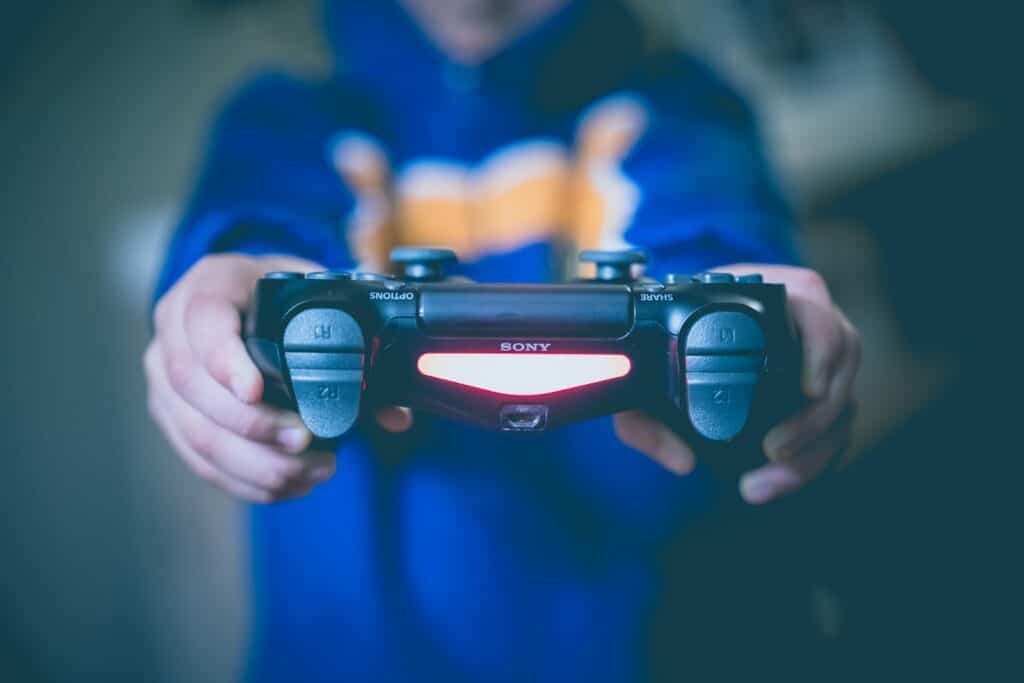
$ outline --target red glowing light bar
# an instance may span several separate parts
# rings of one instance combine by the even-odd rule
[[[420,356],[417,362],[418,371],[426,376],[497,393],[515,396],[535,396],[589,385],[622,377],[630,373],[631,365],[629,358],[620,354],[528,354],[506,353],[427,353]]]

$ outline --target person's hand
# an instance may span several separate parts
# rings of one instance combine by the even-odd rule
[[[814,271],[795,267],[735,264],[715,269],[737,274],[762,273],[766,282],[784,283],[787,288],[789,309],[803,343],[802,389],[810,402],[801,412],[771,430],[764,439],[763,448],[770,462],[743,475],[739,490],[746,501],[756,504],[765,503],[798,489],[818,476],[830,462],[841,454],[849,441],[853,411],[853,383],[860,364],[861,344],[859,333],[833,302],[823,278]],[[695,465],[694,452],[666,426],[642,412],[629,411],[615,415],[615,431],[625,444],[642,452],[677,474],[687,474]]]
[[[256,502],[268,502],[305,495],[316,485],[329,479],[335,471],[335,453],[308,451],[312,436],[297,414],[260,403],[264,388],[261,374],[251,360],[241,338],[241,315],[256,283],[264,273],[275,270],[294,271],[323,270],[317,264],[289,257],[254,257],[228,254],[208,256],[197,263],[159,301],[154,311],[155,335],[144,355],[150,413],[178,455],[195,474],[237,497]],[[411,426],[411,414],[405,409],[389,408],[376,415],[383,429],[401,431]]]

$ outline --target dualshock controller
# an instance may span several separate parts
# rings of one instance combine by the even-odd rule
[[[763,282],[761,276],[708,272],[692,276],[669,275],[663,283],[633,276],[634,266],[645,262],[643,251],[583,252],[580,260],[595,263],[594,278],[559,284],[481,284],[445,276],[456,257],[450,250],[399,247],[390,256],[399,269],[396,276],[359,272],[269,273],[258,283],[246,321],[246,346],[265,378],[268,400],[294,407],[314,436],[330,440],[351,431],[360,417],[388,405],[401,405],[490,429],[516,433],[541,431],[628,409],[644,410],[665,422],[701,455],[726,458],[740,449],[759,451],[766,431],[800,407],[800,349],[787,315],[785,286]]]

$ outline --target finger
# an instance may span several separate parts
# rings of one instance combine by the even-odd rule
[[[296,413],[261,404],[250,405],[242,402],[233,394],[207,374],[202,366],[195,361],[190,350],[180,347],[174,352],[164,352],[162,344],[153,344],[144,361],[153,380],[165,384],[198,411],[222,427],[250,441],[277,445],[290,453],[299,453],[308,448],[313,436]],[[178,354],[173,359],[164,359],[172,353]]]
[[[663,423],[640,411],[625,411],[614,415],[614,429],[619,439],[626,445],[646,455],[677,475],[685,475],[695,467],[695,458],[690,448],[685,444]]]
[[[267,503],[292,495],[302,495],[312,487],[306,487],[280,493],[257,487],[231,476],[212,463],[203,458],[190,447],[175,423],[170,417],[163,401],[150,399],[150,412],[154,420],[174,450],[190,470],[201,479],[217,487],[228,494],[240,499],[258,503]]]
[[[268,266],[264,260],[237,254],[225,253],[206,256],[192,268],[186,276],[189,281],[189,288],[192,295],[203,294],[213,294],[228,301],[240,310],[248,304],[253,285],[263,274]]]
[[[413,421],[413,417],[412,412],[409,408],[396,406],[392,406],[379,410],[376,414],[376,419],[381,428],[389,432],[397,433],[406,431],[412,427]]]
[[[825,398],[810,405],[805,410],[769,431],[763,442],[764,451],[769,459],[780,461],[790,459],[806,445],[829,431],[844,409],[849,407],[852,397],[855,377],[859,367],[859,343],[858,348],[851,357],[840,364],[839,371],[832,379]]]
[[[830,461],[837,457],[847,446],[850,436],[850,422],[845,420],[792,458],[784,462],[776,462],[765,465],[744,475],[740,481],[740,491],[743,498],[750,504],[764,504],[796,490],[820,475]]]
[[[183,318],[184,331],[194,355],[202,364],[211,377],[245,403],[254,403],[261,398],[263,391],[262,377],[249,355],[241,338],[241,314],[234,304],[220,296],[198,295],[193,297],[185,307]]]
[[[197,262],[157,303],[154,309],[154,325],[158,337],[180,330],[184,310],[191,298],[197,294],[214,294],[234,303],[239,309],[245,305],[253,277],[251,260],[233,255],[210,255]]]
[[[333,475],[335,463],[333,453],[295,455],[283,453],[265,445],[248,440],[218,425],[188,403],[171,388],[159,362],[148,360],[147,370],[153,394],[166,411],[169,421],[176,425],[189,448],[218,469],[253,486],[277,491],[300,482],[311,484],[323,481]]]
[[[832,375],[837,371],[839,358],[843,355],[843,344],[850,340],[850,335],[844,333],[846,328],[853,329],[834,305],[826,282],[820,274],[810,269],[786,266],[767,266],[763,264],[738,263],[727,266],[723,269],[738,274],[761,273],[767,282],[780,282],[785,284],[790,312],[799,330],[805,347],[802,374],[803,389],[808,398],[819,399],[825,395]]]
[[[803,345],[804,361],[802,371],[802,387],[805,394],[811,399],[820,399],[825,395],[834,372],[845,351],[845,336],[840,317],[830,301],[819,301],[796,296],[789,299],[789,308],[800,334]]]
[[[842,384],[839,388],[840,395],[853,396],[854,382],[861,366],[862,361],[863,349],[860,333],[846,317],[840,312],[841,322],[844,332],[845,343],[844,347],[845,353],[839,364],[846,366],[844,371],[836,373],[836,380]]]
[[[308,452],[301,455],[284,454],[267,446],[246,440],[220,427],[195,410],[173,393],[168,399],[168,406],[171,418],[179,427],[189,447],[200,456],[231,476],[256,487],[276,492],[282,492],[296,485],[312,485],[329,479],[334,473],[335,461],[333,453]]]
[[[171,357],[184,356],[184,348],[190,348],[189,335],[196,331],[203,353],[198,355],[203,362],[225,338],[224,329],[233,330],[232,336],[238,340],[222,352],[224,357],[218,370],[224,372],[229,379],[224,383],[229,387],[232,378],[236,377],[236,392],[243,401],[254,402],[262,393],[262,380],[246,354],[236,353],[240,344],[240,312],[247,304],[253,283],[258,279],[262,265],[259,260],[232,254],[215,254],[203,258],[187,272],[155,306],[154,323],[157,333]],[[190,329],[186,327],[186,321],[193,312],[200,316],[199,324]],[[210,361],[216,364],[221,358],[215,358]]]

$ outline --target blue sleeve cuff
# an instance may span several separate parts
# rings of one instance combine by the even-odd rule
[[[177,232],[172,244],[153,299],[158,300],[174,283],[198,261],[208,254],[231,252],[255,255],[268,254],[289,254],[323,264],[326,268],[340,268],[351,267],[353,263],[338,235],[314,225],[291,212],[285,210],[250,207],[210,211]]]

